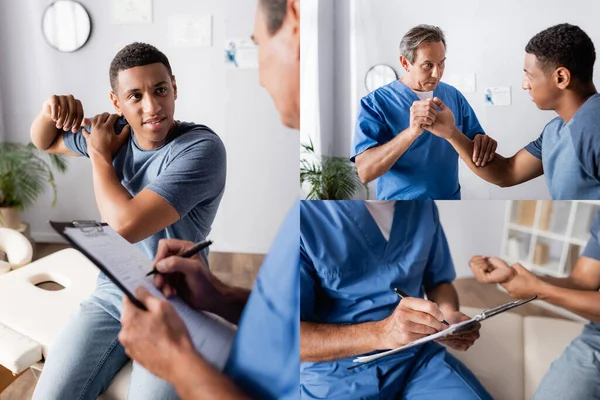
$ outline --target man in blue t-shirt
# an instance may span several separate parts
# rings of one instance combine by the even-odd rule
[[[569,276],[565,278],[557,278],[546,276],[537,276],[518,264],[509,267],[502,259],[474,256],[469,263],[477,280],[483,283],[500,283],[507,291],[512,298],[528,298],[536,295],[542,300],[575,313],[590,321],[584,328],[582,333],[572,341],[559,358],[555,360],[546,374],[532,399],[537,400],[581,399],[596,399],[600,397],[600,320],[600,211],[598,211],[591,225],[591,237]]]
[[[420,25],[405,33],[400,45],[400,62],[406,73],[402,78],[372,92],[361,100],[355,127],[352,159],[356,164],[359,176],[364,183],[377,179],[377,200],[441,199],[460,199],[460,187],[458,179],[458,154],[449,143],[431,132],[438,110],[433,102],[434,97],[442,99],[454,113],[456,126],[465,140],[473,141],[474,147],[471,151],[472,162],[484,166],[493,159],[497,143],[485,134],[473,110],[464,97],[457,89],[440,81],[445,68],[446,44],[444,35],[440,28],[428,25]]]
[[[73,96],[52,96],[46,101],[31,128],[32,141],[39,148],[49,153],[88,157],[92,164],[94,194],[102,219],[124,238],[138,246],[149,258],[154,259],[161,238],[183,238],[194,242],[203,240],[209,233],[225,187],[226,167],[225,149],[219,137],[206,126],[174,120],[174,114],[177,86],[167,57],[152,45],[134,42],[122,49],[114,58],[110,67],[111,99],[117,114],[102,113],[90,119],[85,118],[82,103]],[[63,399],[67,398],[96,399],[108,386],[121,367],[129,361],[123,347],[118,341],[123,293],[104,274],[100,274],[96,290],[79,308],[53,344],[34,394],[34,399]],[[177,398],[172,385],[158,378],[136,364],[131,377],[130,398],[151,399],[166,399]]]
[[[549,28],[535,35],[526,46],[523,89],[528,91],[533,101],[541,110],[555,110],[559,116],[548,123],[539,138],[508,159],[496,154],[495,160],[482,168],[472,162],[470,155],[473,150],[473,144],[462,136],[454,123],[453,113],[442,98],[433,100],[440,108],[432,132],[448,141],[472,171],[487,181],[502,187],[514,186],[544,174],[552,199],[600,199],[600,139],[596,137],[600,131],[600,97],[593,83],[593,69],[596,56],[593,42],[587,34],[578,27],[568,24],[561,24]]]
[[[135,293],[146,306],[148,311],[138,309],[124,297],[123,327],[119,337],[129,355],[154,374],[171,382],[181,399],[296,399],[299,394],[299,207],[298,201],[286,217],[260,269],[252,291],[227,285],[210,273],[201,257],[186,259],[174,256],[192,243],[174,239],[160,241],[155,265],[161,273],[154,281],[168,297],[176,292],[195,309],[213,312],[239,325],[224,372],[218,371],[191,347],[189,335],[182,321],[168,302],[152,296],[142,288]],[[261,84],[273,98],[283,124],[295,130],[300,127],[300,0],[258,0],[253,37],[258,47],[259,75]],[[174,285],[169,277],[185,277]]]

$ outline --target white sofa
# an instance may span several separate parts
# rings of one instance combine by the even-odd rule
[[[530,399],[534,393],[553,360],[557,358],[567,346],[583,330],[583,323],[567,320],[533,316],[523,317],[513,312],[506,312],[482,322],[481,335],[474,345],[466,352],[450,350],[452,354],[468,366],[495,400]],[[480,313],[481,309],[462,307],[461,311],[470,316]],[[489,290],[497,290],[491,286]]]
[[[14,373],[18,373],[39,362],[48,350],[69,316],[77,307],[79,303],[93,291],[98,271],[95,266],[76,250],[68,249],[53,254],[9,274],[0,276],[0,324],[4,326],[4,337],[0,326],[0,363]],[[537,317],[522,317],[516,314],[508,312],[489,319],[482,324],[481,337],[468,352],[451,352],[471,369],[496,400],[529,399],[535,390],[551,363],[581,330],[583,325],[579,322]],[[130,362],[117,376],[107,392],[100,398],[106,400],[126,400],[131,366]],[[40,289],[34,285],[47,280],[52,280],[64,286],[64,290],[52,292]],[[474,315],[482,310],[465,307],[461,310],[468,315]]]

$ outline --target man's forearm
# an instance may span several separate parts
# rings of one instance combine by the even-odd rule
[[[111,162],[99,156],[90,156],[93,167],[93,183],[95,196],[102,219],[112,227],[116,231],[120,233],[127,230],[128,218],[129,213],[128,210],[129,201],[133,198],[130,194],[121,184]]]
[[[171,381],[181,400],[204,399],[222,399],[226,400],[249,399],[227,376],[217,370],[193,351],[177,360],[173,365],[173,369],[177,371]]]
[[[59,132],[54,121],[50,118],[42,111],[35,119],[32,123],[30,130],[30,135],[32,143],[40,150],[47,150],[58,136]]]
[[[223,285],[219,290],[221,293],[222,297],[216,306],[217,308],[210,311],[234,324],[238,324],[245,306],[250,295],[250,291],[243,288],[227,286],[223,284]]]
[[[548,276],[538,276],[539,279],[552,285],[558,287],[575,290],[591,290],[588,288],[583,286],[577,282],[571,277],[559,278]]]
[[[472,141],[457,129],[452,138],[448,140],[464,162],[475,174],[486,181],[501,187],[505,187],[514,185],[510,178],[511,168],[509,160],[496,153],[493,160],[485,165],[485,167],[479,167],[472,161],[474,145]]]
[[[428,300],[436,303],[444,315],[448,315],[454,312],[459,310],[459,301],[457,293],[454,287],[451,283],[442,283],[437,286],[432,290],[426,293]]]
[[[346,358],[380,349],[377,348],[378,338],[378,330],[376,322],[370,322],[348,325],[321,324],[301,321],[300,328],[300,360],[306,362],[320,362],[336,360]]]
[[[365,184],[372,181],[389,171],[396,162],[408,149],[419,136],[407,128],[387,143],[367,150],[363,154],[359,155],[360,161],[357,160],[357,167],[360,178]]]
[[[546,282],[541,282],[536,292],[540,299],[552,304],[566,309],[585,318],[600,324],[600,292],[596,291],[591,291],[577,290],[556,286]]]

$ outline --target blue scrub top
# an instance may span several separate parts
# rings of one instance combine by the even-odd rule
[[[296,203],[285,220],[260,270],[250,297],[244,310],[226,367],[225,372],[245,393],[257,399],[298,399],[299,383],[299,240],[299,203]]]
[[[447,140],[425,131],[396,162],[389,171],[377,179],[376,199],[387,200],[434,199],[460,199],[460,186],[458,180],[458,154]],[[420,100],[412,90],[400,81],[395,81],[374,91],[361,99],[357,120],[355,125],[352,161],[361,153],[373,147],[387,143],[410,126],[410,109],[414,101]],[[478,134],[485,134],[473,110],[461,93],[450,85],[440,82],[432,94],[441,99],[452,111],[455,117],[456,126],[471,140]]]
[[[455,279],[455,272],[448,245],[438,215],[437,207],[432,200],[422,201],[402,201],[396,202],[389,242],[385,240],[378,226],[362,201],[305,201],[301,203],[300,264],[300,317],[302,321],[335,324],[352,324],[381,320],[389,316],[400,302],[392,288],[397,287],[413,297],[424,297],[424,292]],[[301,392],[305,398],[326,398],[335,394],[354,392],[353,387],[380,385],[380,379],[405,376],[407,368],[416,361],[415,354],[422,350],[420,346],[382,359],[350,371],[345,370],[352,364],[353,357],[330,362],[301,362]]]
[[[525,147],[528,152],[542,161],[545,177],[552,199],[557,200],[600,199],[600,94],[595,94],[588,99],[575,114],[567,124],[561,117],[557,117],[547,124],[539,138]]]

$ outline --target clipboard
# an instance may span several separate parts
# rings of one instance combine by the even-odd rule
[[[49,221],[52,228],[71,245],[83,254],[111,280],[116,285],[121,289],[133,304],[142,310],[147,311],[147,308],[136,298],[134,294],[129,291],[108,269],[88,251],[80,246],[65,233],[65,228],[77,228],[87,236],[93,237],[103,235],[105,227],[108,227],[108,224],[89,220],[77,220],[70,222],[63,222]]]
[[[532,298],[521,300],[517,300],[489,309],[487,309],[476,315],[469,320],[454,324],[444,330],[417,340],[395,349],[389,350],[375,354],[356,357],[353,362],[358,363],[346,369],[351,370],[379,359],[385,357],[395,354],[407,349],[444,337],[450,336],[460,332],[477,323],[514,308],[525,304],[535,300],[537,296],[530,297]]]
[[[450,335],[455,334],[463,330],[476,323],[487,319],[496,315],[517,307],[525,304],[537,299],[537,295],[536,295],[528,299],[521,300],[517,300],[498,306],[494,308],[484,310],[479,314],[473,317],[469,324],[466,324],[450,332]]]

